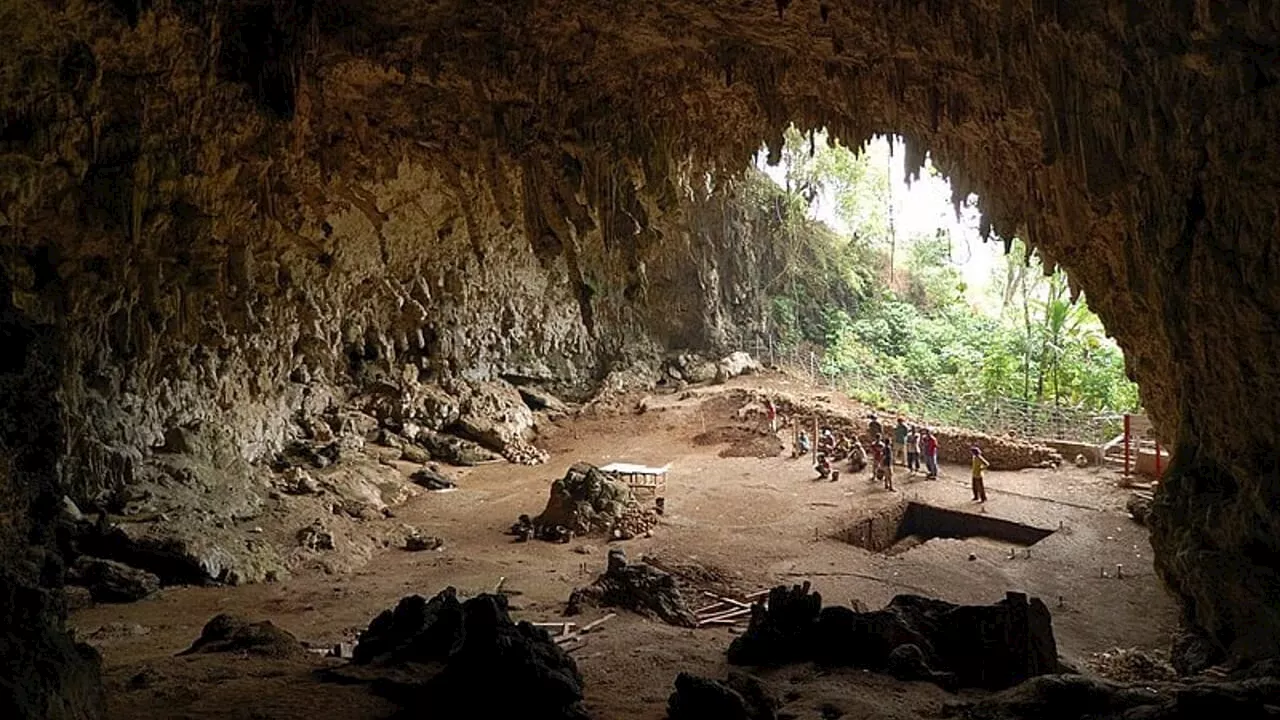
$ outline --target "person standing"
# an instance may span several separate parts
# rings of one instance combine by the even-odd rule
[[[897,449],[896,459],[902,464],[906,465],[907,439],[909,429],[902,417],[898,417],[893,436],[893,441]]]
[[[891,438],[886,437],[883,442],[884,446],[883,453],[885,460],[883,467],[883,473],[884,489],[894,492],[893,481],[894,464],[893,459],[893,443]]]
[[[937,461],[938,445],[937,439],[930,429],[926,428],[922,431],[921,446],[921,450],[926,470],[926,479],[932,480],[936,480],[938,476],[938,465]]]
[[[984,503],[987,501],[984,484],[984,471],[990,464],[982,454],[981,449],[977,446],[971,447],[972,463],[972,479],[973,501]]]
[[[766,412],[770,428],[770,432],[776,434],[778,429],[777,421],[778,417],[777,409],[771,398],[766,401]]]
[[[915,426],[910,426],[906,441],[907,467],[909,472],[914,473],[919,471],[920,467],[920,435]]]

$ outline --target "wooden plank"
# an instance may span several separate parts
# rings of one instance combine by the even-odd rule
[[[754,592],[749,594],[744,597],[745,600],[749,601],[768,596],[771,591],[771,588]]]
[[[751,604],[729,598],[724,597],[708,591],[703,591],[703,595],[720,601],[723,603],[735,606],[741,608],[749,608]]]
[[[579,634],[585,634],[600,626],[604,623],[616,617],[616,613],[610,613],[585,625],[580,629]]]
[[[736,617],[740,617],[748,615],[752,610],[749,608],[738,608],[722,613],[702,618],[699,622],[706,623]]]
[[[719,602],[705,606],[694,611],[695,616],[708,614],[712,614],[719,609],[724,609],[723,607],[726,603]]]
[[[698,624],[699,628],[703,628],[708,625],[735,625],[741,623],[742,620],[750,620],[747,615],[742,615],[737,618],[721,618],[714,620],[705,620]]]

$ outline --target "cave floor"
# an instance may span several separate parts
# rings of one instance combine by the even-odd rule
[[[550,482],[576,461],[672,464],[666,491],[667,512],[653,536],[620,543],[633,560],[643,555],[706,589],[741,593],[809,579],[828,604],[860,600],[873,609],[906,591],[962,603],[991,603],[1013,589],[1039,596],[1051,607],[1060,654],[1076,666],[1088,667],[1091,654],[1117,647],[1168,648],[1176,610],[1153,573],[1147,531],[1129,518],[1112,472],[1072,468],[989,473],[986,508],[969,503],[967,467],[946,466],[936,483],[898,475],[898,493],[885,492],[865,474],[819,483],[805,459],[720,457],[725,445],[695,445],[694,435],[736,423],[722,386],[690,394],[655,396],[645,413],[585,414],[541,427],[538,444],[552,454],[550,464],[534,467],[500,464],[460,470],[457,491],[417,496],[395,510],[397,522],[407,522],[447,540],[443,551],[416,553],[387,549],[351,575],[304,573],[276,583],[237,587],[169,588],[139,604],[98,606],[74,614],[70,624],[103,652],[111,718],[383,718],[396,708],[360,687],[318,682],[313,671],[338,660],[277,661],[235,656],[173,657],[192,642],[208,618],[223,611],[271,621],[318,647],[352,639],[376,614],[411,592],[430,596],[450,584],[466,595],[493,590],[502,577],[517,619],[555,621],[570,591],[603,571],[607,546],[601,539],[575,540],[572,544],[514,543],[504,532],[519,514],[541,511]],[[662,718],[675,674],[683,670],[721,678],[728,669],[723,656],[736,628],[686,630],[621,612],[573,653],[584,676],[587,709],[596,719]],[[837,707],[846,719],[934,717],[953,696],[929,684],[900,682],[862,671],[793,666],[763,673],[793,718],[826,718]],[[906,499],[986,514],[1056,531],[1027,551],[987,539],[934,539],[904,552],[877,555],[833,537],[866,512]],[[805,389],[780,376],[736,379],[727,386]],[[579,624],[605,613],[591,609]]]

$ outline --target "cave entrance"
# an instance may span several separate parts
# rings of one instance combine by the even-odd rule
[[[889,555],[900,554],[936,538],[961,539],[973,539],[1008,547],[1030,547],[1051,535],[1053,531],[1007,520],[937,507],[922,503],[905,501],[862,518],[837,532],[838,539],[869,551]]]

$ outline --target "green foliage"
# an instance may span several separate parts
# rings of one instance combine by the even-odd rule
[[[784,348],[806,340],[826,346],[823,374],[850,380],[849,392],[860,399],[883,406],[894,397],[904,405],[933,405],[918,409],[937,418],[963,422],[963,409],[1010,399],[1102,412],[1137,410],[1139,402],[1136,386],[1126,378],[1123,355],[1082,299],[1073,302],[1066,277],[1060,270],[1046,277],[1037,259],[1017,240],[992,288],[1002,310],[994,317],[968,306],[963,278],[950,259],[950,238],[943,232],[909,238],[898,247],[904,258],[892,288],[881,274],[888,242],[888,174],[846,148],[828,143],[824,134],[803,135],[793,127],[785,134],[783,189],[761,177],[753,178],[758,199],[774,205],[784,270],[768,289],[775,332]],[[809,217],[810,207],[820,198],[834,197],[837,214],[853,229],[852,238],[842,238]],[[946,418],[939,405],[955,409],[955,418]]]
[[[776,338],[783,347],[794,347],[804,341],[821,344],[827,339],[828,314],[835,308],[856,308],[874,282],[869,253],[859,242],[840,236],[825,225],[809,217],[807,201],[793,193],[789,193],[760,173],[752,172],[743,177],[740,190],[750,203],[765,210],[759,215],[766,220],[760,231],[768,233],[772,240],[768,245],[774,256],[772,265],[781,269],[764,289],[770,298],[770,317]]]

